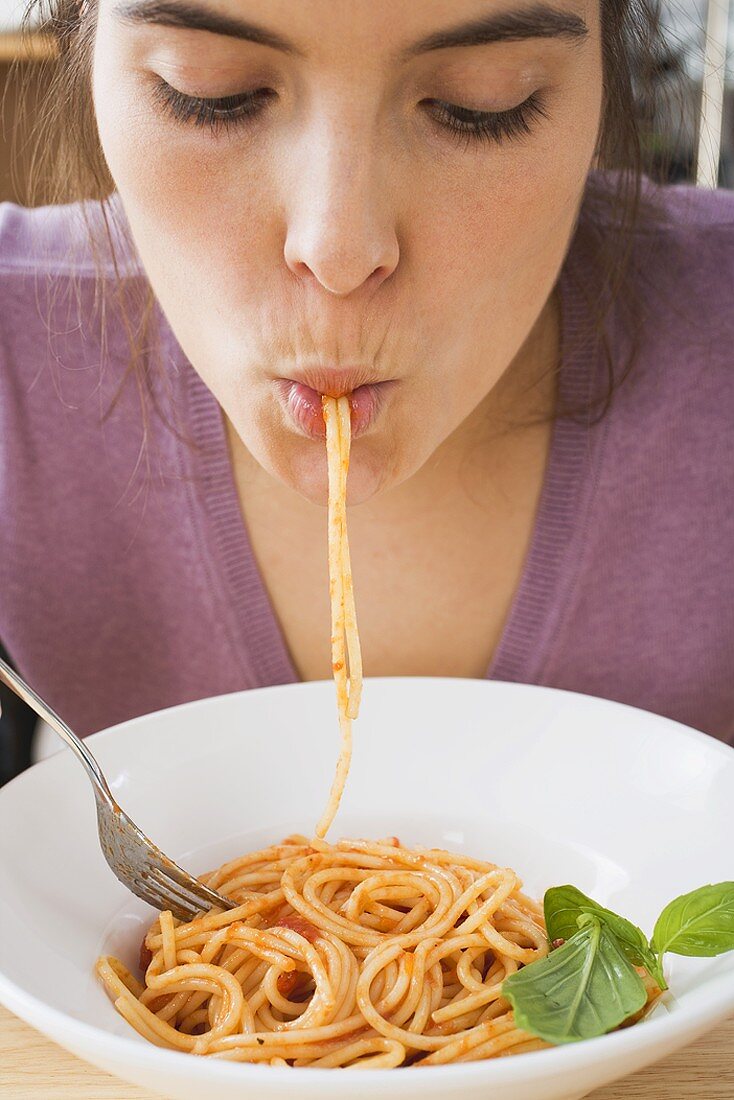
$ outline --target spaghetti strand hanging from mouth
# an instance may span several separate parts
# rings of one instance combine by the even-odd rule
[[[323,838],[332,824],[344,790],[352,754],[352,720],[358,716],[362,689],[362,660],[358,633],[346,520],[346,492],[351,440],[351,413],[349,399],[324,396],[322,402],[325,423],[328,481],[328,555],[331,620],[331,640],[332,668],[336,687],[341,743],[335,776],[326,808],[316,828],[316,837]]]

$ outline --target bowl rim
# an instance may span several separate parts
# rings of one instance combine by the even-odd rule
[[[513,1058],[490,1059],[430,1066],[431,1078],[486,1078],[486,1083],[501,1085],[564,1076],[576,1069],[605,1064],[624,1054],[647,1050],[653,1063],[659,1039],[669,1050],[679,1046],[681,1034],[700,1034],[709,1025],[721,1022],[734,1010],[734,974],[721,974],[708,980],[705,1000],[701,991],[694,996],[694,1004],[603,1036],[544,1049]],[[36,997],[0,972],[0,1004],[62,1046],[67,1044],[56,1036],[68,1036],[69,1048],[91,1050],[117,1064],[125,1062],[159,1071],[169,1066],[202,1083],[236,1080],[247,1086],[252,1079],[262,1082],[262,1067],[252,1063],[191,1057],[188,1053],[159,1048],[133,1035],[123,1036],[76,1018]],[[565,689],[497,680],[451,677],[395,677],[364,678],[370,683],[437,683],[505,690],[514,693],[587,700],[596,705],[644,715],[666,725],[673,725],[681,735],[731,760],[734,746],[678,721],[631,705]],[[334,684],[328,679],[240,690],[181,703],[123,721],[86,737],[93,749],[119,737],[126,728],[146,726],[164,714],[195,710],[242,696],[324,690]],[[325,1068],[267,1066],[269,1082],[306,1080],[324,1088],[335,1087],[342,1077]],[[387,1075],[395,1088],[404,1076],[391,1069],[353,1069],[362,1091],[373,1081],[370,1091],[382,1091]],[[57,766],[63,754],[55,753],[31,766],[0,789],[0,802],[5,789],[33,781],[30,775],[40,768]]]
[[[510,694],[529,694],[569,700],[583,700],[603,709],[616,709],[622,712],[641,715],[658,723],[674,727],[680,735],[726,757],[734,753],[734,743],[730,744],[706,732],[664,715],[625,703],[582,692],[544,685],[484,678],[420,676],[364,676],[364,685],[405,684],[438,685],[461,689],[506,691]],[[242,697],[257,697],[270,694],[321,693],[333,689],[333,679],[320,679],[237,690],[175,704],[122,721],[85,736],[82,740],[95,746],[102,745],[128,728],[145,726],[157,720],[161,715],[172,716],[181,711],[190,711]],[[0,799],[4,790],[22,781],[35,769],[58,757],[65,745],[60,741],[58,752],[32,764],[0,789]]]

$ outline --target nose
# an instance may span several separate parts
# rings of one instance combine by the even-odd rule
[[[332,295],[345,297],[368,285],[374,290],[394,272],[399,262],[399,247],[394,214],[391,209],[381,159],[360,146],[359,135],[343,130],[306,146],[287,212],[287,226],[284,249],[285,262],[291,271],[301,279],[312,279]]]

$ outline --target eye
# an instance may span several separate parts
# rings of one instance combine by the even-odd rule
[[[436,99],[428,99],[421,102],[437,124],[459,138],[467,142],[478,141],[500,142],[532,134],[535,123],[540,119],[547,117],[541,96],[536,91],[516,107],[502,111],[488,112],[474,110]]]
[[[191,123],[196,126],[207,127],[216,132],[242,124],[262,113],[277,93],[269,88],[259,88],[248,92],[216,98],[208,98],[185,95],[162,79],[158,79],[154,85],[154,98],[167,114],[180,123]]]

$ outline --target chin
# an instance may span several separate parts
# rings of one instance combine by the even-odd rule
[[[285,447],[282,432],[258,441],[260,445],[251,448],[252,457],[272,476],[315,505],[325,507],[327,503],[328,487],[325,441],[303,438],[291,433]],[[392,457],[384,439],[366,436],[353,442],[350,457],[347,498],[349,506],[361,504],[403,479],[395,476]]]
[[[256,410],[250,405],[245,409],[233,408],[230,422],[250,458],[272,477],[315,505],[326,508],[328,493],[328,482],[325,438],[312,438],[293,430],[281,416],[266,406]],[[418,470],[427,456],[421,456],[417,441],[408,433],[413,445],[407,446],[406,433],[398,427],[397,432],[392,421],[381,424],[352,440],[347,487],[347,502],[349,506],[359,505],[396,486]]]
[[[385,447],[376,440],[365,437],[355,441],[352,445],[347,486],[347,502],[349,506],[355,506],[365,502],[396,483]],[[314,504],[325,506],[327,502],[328,485],[325,446],[320,441],[300,440],[285,465],[280,461],[273,472],[299,494]]]

